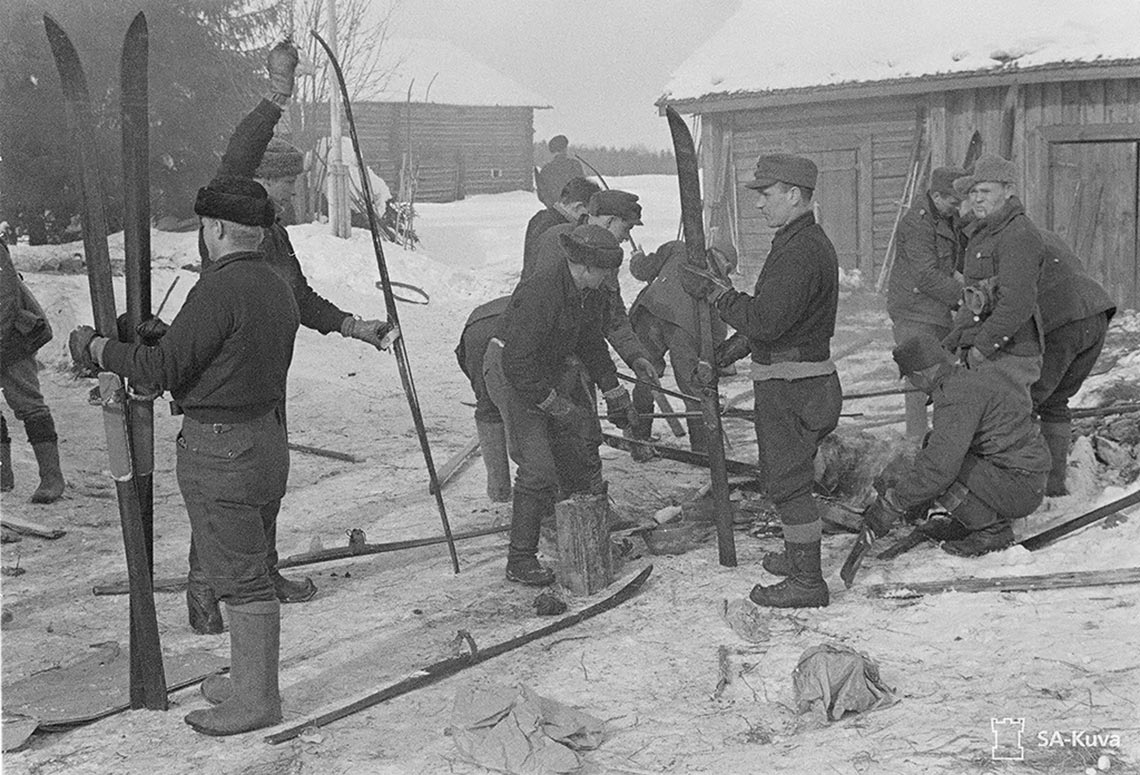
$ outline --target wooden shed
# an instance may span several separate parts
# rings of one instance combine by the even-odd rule
[[[402,176],[414,178],[415,201],[449,202],[474,194],[498,193],[515,190],[533,190],[533,110],[550,107],[544,98],[449,44],[434,40],[394,39],[385,42],[386,57],[393,74],[375,91],[353,95],[353,110],[366,163],[389,184],[393,195],[400,189]],[[317,125],[327,127],[327,119],[318,119]],[[309,148],[317,138],[307,138]]]
[[[746,0],[736,16],[678,69],[658,104],[698,116],[706,218],[710,224],[728,223],[741,251],[744,280],[753,281],[767,253],[772,233],[755,211],[755,194],[746,188],[758,154],[781,151],[807,155],[819,164],[818,211],[844,266],[873,279],[884,259],[919,135],[930,166],[961,164],[973,132],[980,131],[986,153],[1007,145],[1021,172],[1020,193],[1035,224],[1057,231],[1074,246],[1092,274],[1126,307],[1140,308],[1140,259],[1137,215],[1140,180],[1140,0],[1107,0],[1085,5],[1058,0],[965,0],[951,6],[908,0],[807,0],[791,5],[770,0]]]

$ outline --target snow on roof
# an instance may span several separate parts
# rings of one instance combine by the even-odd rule
[[[422,39],[392,39],[384,42],[383,61],[395,71],[380,88],[368,93],[357,95],[355,99],[382,102],[403,102],[408,99],[408,87],[412,86],[412,102],[475,106],[517,106],[550,107],[549,99],[517,83],[456,46],[442,41]]]
[[[739,11],[676,70],[662,97],[663,102],[700,97],[914,78],[938,74],[989,72],[1074,63],[1090,63],[1140,59],[1140,0],[955,0],[795,0],[745,0]]]

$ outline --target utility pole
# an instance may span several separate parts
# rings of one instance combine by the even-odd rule
[[[349,211],[348,178],[348,170],[342,159],[341,99],[335,73],[330,67],[329,72],[330,89],[330,145],[328,159],[327,195],[329,209],[328,216],[333,235],[342,238],[349,238],[351,234],[351,225]],[[336,54],[338,33],[335,0],[328,0],[328,43]]]

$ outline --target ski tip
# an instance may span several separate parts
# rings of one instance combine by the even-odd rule
[[[143,11],[139,11],[133,19],[128,29],[127,36],[141,35],[146,35],[148,31],[147,20]]]

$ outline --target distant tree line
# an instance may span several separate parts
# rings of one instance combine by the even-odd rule
[[[603,146],[580,146],[571,144],[568,152],[571,157],[577,155],[594,167],[604,176],[616,176],[646,174],[676,174],[676,168],[674,155],[672,149],[652,150],[643,145],[635,145],[623,148]],[[548,150],[545,142],[535,143],[534,159],[536,164],[541,166],[553,156]]]

